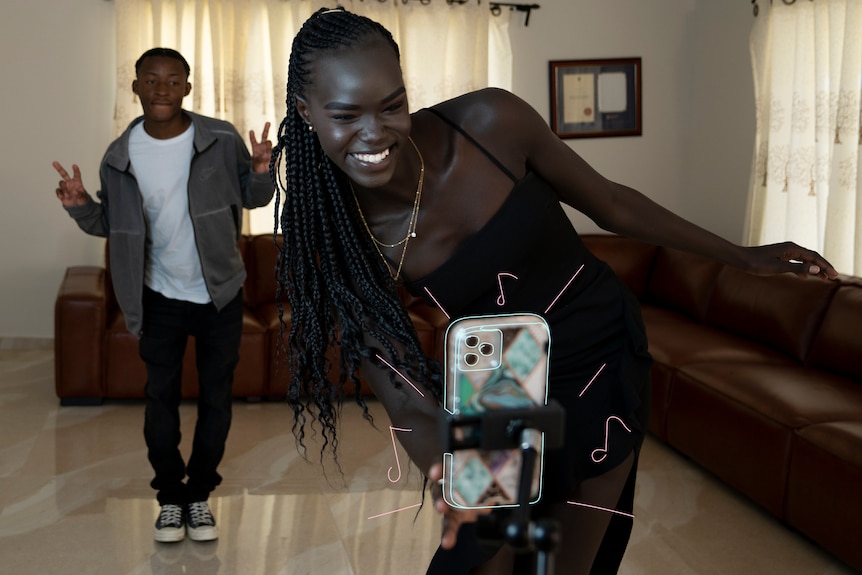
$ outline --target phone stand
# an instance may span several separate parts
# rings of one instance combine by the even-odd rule
[[[522,457],[517,505],[504,514],[498,512],[478,517],[477,530],[480,542],[497,543],[506,542],[518,553],[535,553],[535,575],[546,575],[554,572],[554,557],[560,538],[558,522],[549,518],[532,521],[530,508],[531,486],[540,443],[544,432],[544,448],[555,449],[564,444],[565,410],[556,402],[552,400],[546,405],[520,409],[490,410],[479,415],[467,416],[455,416],[447,412],[442,415],[439,427],[444,451],[450,452],[461,449],[520,449]]]

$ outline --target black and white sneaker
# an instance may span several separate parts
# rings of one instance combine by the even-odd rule
[[[185,536],[185,526],[182,506],[173,504],[166,504],[162,506],[155,524],[154,535],[155,540],[159,542],[178,542],[183,540]]]
[[[218,538],[218,528],[206,500],[187,504],[185,511],[185,520],[189,538],[195,541],[210,541]]]

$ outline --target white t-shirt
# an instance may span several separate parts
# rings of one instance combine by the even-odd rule
[[[210,299],[202,272],[200,258],[196,248],[188,201],[188,182],[193,150],[194,128],[193,124],[183,133],[173,138],[164,140],[154,138],[147,134],[141,121],[132,129],[129,141],[129,154],[133,172],[137,180],[143,200],[144,211],[148,227],[145,284],[168,298],[206,304]]]

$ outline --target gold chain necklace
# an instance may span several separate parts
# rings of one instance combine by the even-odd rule
[[[418,147],[409,135],[408,140],[416,151],[420,161],[420,170],[414,202],[405,237],[397,242],[390,244],[382,242],[375,237],[363,213],[351,181],[348,180],[360,218],[375,247],[386,266],[393,280],[397,281],[400,276],[410,238],[415,238],[425,173],[425,166],[424,159]],[[397,268],[393,274],[393,269],[388,260],[382,252],[381,247],[392,248],[403,245],[401,254]]]

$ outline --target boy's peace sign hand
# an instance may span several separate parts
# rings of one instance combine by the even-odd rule
[[[72,165],[73,175],[70,177],[68,173],[59,162],[55,161],[51,164],[62,178],[56,191],[56,195],[61,201],[64,206],[69,207],[82,205],[87,202],[88,196],[83,184],[79,167],[75,164]]]
[[[253,164],[253,171],[260,173],[268,172],[272,153],[272,143],[268,138],[268,132],[271,124],[267,121],[261,134],[261,140],[259,143],[256,139],[254,130],[250,130],[249,134],[252,146],[251,152]]]

